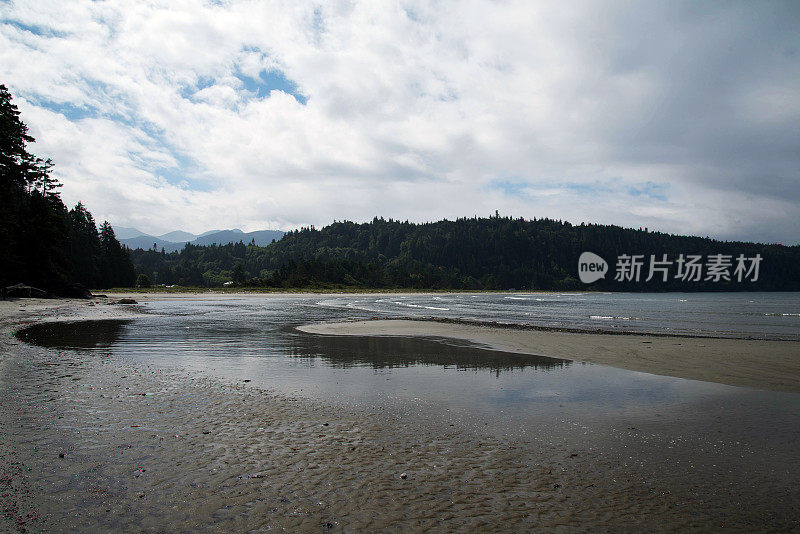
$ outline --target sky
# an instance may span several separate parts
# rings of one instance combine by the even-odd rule
[[[29,149],[38,156],[52,157],[67,205],[82,201],[98,219],[156,234],[178,229],[197,233],[215,228],[289,229],[341,220],[367,221],[377,216],[418,222],[499,214],[609,224],[732,240],[800,244],[800,2],[695,2],[371,1],[354,2],[150,0],[146,1],[0,0],[0,82],[9,88],[36,142]]]

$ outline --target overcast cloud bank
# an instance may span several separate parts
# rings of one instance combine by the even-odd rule
[[[418,221],[495,213],[616,224],[722,238],[799,243],[800,224],[800,6],[795,2],[616,3],[448,2],[332,2],[326,3],[174,0],[158,2],[36,0],[0,4],[0,82],[8,85],[37,141],[31,151],[54,159],[67,204],[82,200],[98,218],[156,233],[179,228],[194,232],[220,227],[289,229],[308,224],[323,225],[335,219],[367,220],[376,215]]]

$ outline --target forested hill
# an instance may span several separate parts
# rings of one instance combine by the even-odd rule
[[[800,247],[722,241],[601,225],[577,225],[548,219],[528,220],[505,217],[489,217],[419,224],[377,218],[369,223],[336,222],[319,230],[312,227],[290,232],[279,241],[265,247],[242,244],[203,247],[188,245],[182,251],[169,254],[154,250],[132,250],[132,258],[138,272],[148,275],[154,283],[217,286],[231,280],[241,285],[285,287],[343,287],[453,289],[587,289],[633,291],[800,290]],[[578,260],[582,252],[591,251],[608,261],[606,277],[586,285],[579,280]],[[630,270],[622,280],[616,280],[618,264],[622,255],[633,256],[640,264],[637,282]],[[693,257],[698,270],[687,273],[682,264]],[[660,262],[648,283],[651,255]],[[756,278],[752,258],[761,257]],[[741,256],[745,263],[739,266],[736,259]]]

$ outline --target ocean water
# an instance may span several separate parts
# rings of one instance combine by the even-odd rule
[[[755,293],[562,293],[430,294],[391,296],[336,297],[321,299],[316,304],[340,309],[367,311],[388,316],[453,318],[571,329],[665,334],[800,340],[800,292]]]
[[[350,404],[430,404],[438,408],[486,416],[511,428],[521,419],[554,420],[567,414],[580,420],[639,416],[646,419],[666,411],[690,412],[695,404],[752,406],[751,416],[760,421],[781,421],[782,405],[794,414],[800,413],[800,395],[774,393],[631,371],[573,361],[492,351],[452,341],[395,337],[361,338],[311,335],[296,331],[295,326],[314,322],[377,317],[430,316],[572,328],[797,339],[800,333],[800,297],[796,294],[625,295],[621,294],[428,294],[393,296],[276,296],[236,295],[145,302],[146,317],[128,321],[47,325],[31,339],[53,347],[103,351],[116,357],[218,377],[294,396]]]

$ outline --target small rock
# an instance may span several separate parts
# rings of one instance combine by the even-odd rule
[[[137,304],[137,301],[131,298],[122,298],[124,299],[121,299],[116,303],[121,304]]]
[[[59,458],[65,458],[65,454],[63,453],[59,453]]]
[[[400,476],[400,478],[405,480],[405,479],[409,478],[408,477],[406,473],[401,473]]]

